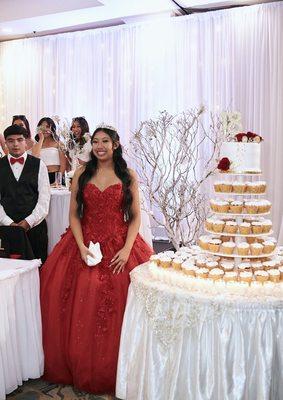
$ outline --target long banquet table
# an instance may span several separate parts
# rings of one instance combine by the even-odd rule
[[[172,286],[169,281],[162,282],[155,279],[150,272],[150,266],[146,264],[135,269],[131,274],[131,282],[122,330],[117,379],[116,396],[122,399],[137,400],[283,400],[283,306],[282,285],[277,287],[274,297],[257,296],[255,285],[252,296],[235,293],[231,295],[204,292],[200,290],[189,290],[183,287]]]
[[[39,292],[39,278],[38,267],[41,265],[40,260],[34,260],[26,261],[22,260],[0,259],[0,399],[3,400],[7,394],[13,391],[26,380],[30,378],[39,378],[43,373],[43,360],[42,337]]]

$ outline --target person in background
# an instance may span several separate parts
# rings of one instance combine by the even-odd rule
[[[25,115],[14,115],[12,121],[12,125],[16,125],[21,126],[27,131],[27,136],[28,134],[26,141],[27,148],[26,150],[30,152],[35,142],[31,135],[31,133],[29,123]]]
[[[69,161],[71,168],[71,170],[75,170],[79,165],[83,165],[90,160],[91,156],[90,156],[92,148],[91,143],[89,131],[89,127],[88,123],[84,117],[76,117],[72,119],[71,129],[73,136],[73,142],[69,144],[71,148],[68,155]]]
[[[49,256],[41,271],[41,301],[43,336],[43,343],[45,362],[44,379],[51,382],[73,385],[82,390],[98,394],[115,393],[116,374],[121,328],[130,280],[129,272],[149,259],[154,251],[147,245],[139,234],[140,212],[138,181],[135,171],[129,170],[123,156],[119,136],[114,128],[103,125],[95,130],[91,138],[92,150],[90,161],[76,170],[72,185],[70,209],[70,227]],[[100,244],[103,259],[95,266],[88,266],[88,256],[92,254],[88,248],[91,241]]]
[[[50,195],[50,188],[47,169],[42,161],[26,153],[26,145],[27,131],[21,126],[14,124],[5,129],[4,134],[5,142],[8,150],[8,154],[0,159],[0,225],[9,226],[21,226],[26,232],[29,240],[35,257],[40,259],[44,262],[47,257],[47,247],[48,243],[46,217],[49,209]]]
[[[56,172],[60,172],[63,176],[66,169],[66,165],[67,161],[65,155],[60,149],[58,141],[55,140],[56,136],[56,126],[54,122],[51,118],[45,117],[39,120],[37,125],[38,133],[35,138],[37,143],[33,148],[32,154],[36,157],[40,158],[45,164],[47,166],[50,184],[55,183],[55,176]]]

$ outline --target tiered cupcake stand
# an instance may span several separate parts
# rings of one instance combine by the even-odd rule
[[[231,233],[221,232],[216,232],[205,228],[206,232],[214,236],[225,236],[233,238],[236,246],[244,240],[242,239],[251,238],[260,238],[272,235],[274,231],[271,229],[268,233],[250,234]],[[274,256],[276,253],[276,249],[272,253],[256,255],[238,255],[235,250],[233,254],[229,254],[218,252],[214,252],[206,250],[205,249],[205,253],[222,257],[235,259],[235,265],[239,264],[243,258],[256,259],[261,259]],[[263,213],[239,213],[241,214],[226,212],[228,213],[216,212],[212,210],[212,214],[219,216],[220,220],[222,215],[222,217],[230,217],[234,218],[239,227],[245,217],[256,217],[254,218],[265,216],[270,214],[270,211]],[[225,192],[215,192],[216,195],[226,198],[232,198],[239,201],[244,198],[248,198],[251,200],[260,198],[262,196],[266,195],[266,192],[262,193],[247,193]],[[255,174],[243,173],[242,174],[236,173],[223,173],[219,172],[216,176],[221,176],[222,179],[224,175],[228,178],[227,181],[232,183],[230,178],[236,178],[240,181],[244,183],[248,178],[253,180],[261,177],[260,173]]]

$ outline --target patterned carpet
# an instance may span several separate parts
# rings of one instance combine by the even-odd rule
[[[107,395],[96,395],[82,392],[71,386],[60,385],[54,384],[49,383],[40,379],[34,380],[29,380],[13,392],[7,396],[7,400],[52,400],[50,399],[59,400],[73,400],[77,399],[84,400],[118,400],[117,398]]]

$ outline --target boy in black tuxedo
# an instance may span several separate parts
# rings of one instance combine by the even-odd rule
[[[7,128],[4,132],[5,141],[9,154],[0,159],[0,225],[9,226],[21,226],[26,232],[36,258],[41,258],[42,262],[46,261],[48,240],[47,233],[47,227],[45,219],[48,213],[50,198],[50,187],[47,168],[41,160],[26,153],[26,144],[27,132],[22,126],[12,125]]]

